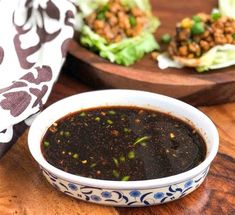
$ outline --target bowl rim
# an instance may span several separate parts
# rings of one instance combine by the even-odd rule
[[[41,168],[46,170],[52,175],[72,183],[85,186],[109,189],[117,189],[122,190],[139,189],[139,190],[155,188],[164,187],[184,182],[189,180],[203,172],[208,168],[215,157],[218,151],[219,143],[219,135],[216,127],[210,118],[198,109],[184,102],[174,98],[160,94],[137,90],[127,90],[113,89],[111,90],[99,90],[86,92],[73,95],[60,100],[54,103],[41,112],[35,119],[30,127],[28,135],[28,145],[30,153],[40,166]],[[128,181],[121,181],[105,180],[89,178],[72,174],[59,169],[47,162],[43,156],[41,151],[35,151],[34,138],[34,133],[37,129],[37,124],[40,123],[40,118],[45,114],[50,111],[55,107],[67,101],[72,100],[78,97],[83,96],[94,94],[102,94],[103,92],[118,93],[140,93],[147,94],[158,97],[162,99],[182,105],[194,112],[199,114],[210,124],[210,128],[213,132],[213,143],[211,151],[204,161],[197,166],[185,172],[171,176],[155,179],[146,180]],[[58,117],[59,120],[62,117]],[[39,145],[42,140],[39,141]]]

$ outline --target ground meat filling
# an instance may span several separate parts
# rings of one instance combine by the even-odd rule
[[[107,4],[100,7],[94,12],[85,18],[85,23],[91,27],[91,29],[104,38],[105,38],[108,43],[113,43],[118,42],[125,38],[138,36],[142,31],[147,21],[147,17],[145,13],[137,7],[129,8],[126,7],[121,4],[120,0],[110,0]]]
[[[176,34],[174,38],[170,44],[168,50],[169,54],[173,57],[175,56],[182,57],[190,59],[197,58],[201,57],[203,54],[212,48],[217,45],[231,44],[235,44],[235,20],[221,15],[217,13],[211,15],[200,13],[193,17],[192,19],[188,18],[182,19],[181,23],[177,24],[176,30]]]

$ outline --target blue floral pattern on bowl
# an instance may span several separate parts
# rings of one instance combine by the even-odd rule
[[[129,206],[127,207],[136,206],[144,206],[160,204],[172,201],[181,198],[190,193],[199,187],[204,180],[209,170],[209,167],[204,171],[195,177],[187,181],[164,187],[146,189],[138,190],[117,190],[106,189],[95,187],[86,186],[68,181],[64,180],[53,175],[46,170],[41,167],[43,174],[46,178],[53,186],[55,188],[66,194],[79,199],[95,203],[117,206]]]

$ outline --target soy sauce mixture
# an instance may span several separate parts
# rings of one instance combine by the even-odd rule
[[[47,131],[42,141],[42,151],[45,158],[49,163],[58,168],[70,173],[81,176],[98,179],[126,181],[153,179],[174,175],[191,169],[199,164],[205,159],[206,153],[206,146],[204,141],[200,134],[193,128],[184,122],[172,116],[151,110],[134,107],[101,107],[73,113],[62,118],[51,125]]]

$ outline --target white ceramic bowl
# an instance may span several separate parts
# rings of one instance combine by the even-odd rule
[[[209,170],[210,165],[218,150],[219,140],[217,129],[211,120],[199,110],[187,104],[175,99],[161,95],[147,92],[131,90],[103,90],[84,93],[69,97],[53,104],[42,112],[35,120],[30,128],[28,138],[28,143],[31,154],[40,166],[45,177],[54,187],[64,193],[79,199],[96,203],[117,206],[142,206],[159,204],[175,200],[188,194],[198,188],[205,178]],[[206,159],[199,165],[192,169],[186,172],[172,176],[158,179],[138,181],[114,181],[91,179],[67,173],[49,164],[43,157],[40,146],[42,138],[49,126],[54,122],[69,113],[88,108],[103,106],[116,106],[114,105],[132,106],[136,106],[148,108],[171,114],[190,123],[197,128],[206,141],[207,149]]]

